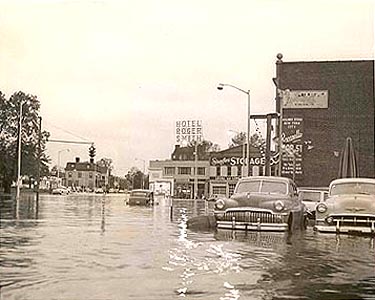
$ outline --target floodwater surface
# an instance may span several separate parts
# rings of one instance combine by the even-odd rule
[[[1,221],[0,232],[0,283],[2,300],[49,300],[53,299],[68,300],[156,299],[160,300],[185,298],[190,299],[215,299],[219,300],[242,299],[375,299],[375,247],[373,238],[364,236],[330,235],[316,234],[310,227],[305,231],[292,234],[280,233],[234,232],[229,230],[211,231],[192,231],[185,226],[189,218],[211,212],[212,204],[201,200],[174,200],[171,210],[171,200],[158,198],[159,204],[152,207],[132,207],[125,205],[125,194],[90,195],[76,194],[65,196],[41,195],[37,204],[35,196],[26,194],[17,202],[12,197],[0,196]]]

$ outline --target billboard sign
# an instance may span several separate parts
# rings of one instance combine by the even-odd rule
[[[302,174],[303,143],[303,118],[284,118],[282,126],[283,126],[282,140],[284,148],[282,159],[282,174],[293,174],[294,171],[296,175],[297,174]]]
[[[328,108],[328,90],[292,90],[294,91],[286,90],[279,90],[280,96],[282,100],[282,105],[283,109],[311,109],[324,108]]]
[[[176,121],[175,126],[175,128],[176,144],[184,146],[189,143],[193,141],[197,141],[199,142],[203,141],[203,132],[202,121],[200,120],[179,120],[181,121]]]

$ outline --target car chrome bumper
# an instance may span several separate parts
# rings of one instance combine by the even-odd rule
[[[255,231],[287,231],[288,229],[288,224],[284,223],[280,223],[276,224],[272,223],[253,223],[230,221],[221,221],[217,220],[217,228],[222,229],[242,230]]]
[[[374,234],[375,236],[375,221],[370,221],[366,223],[362,222],[357,222],[360,224],[355,225],[349,224],[345,224],[345,222],[338,220],[329,225],[329,224],[326,223],[324,219],[317,219],[314,228],[315,231],[326,233],[346,233],[351,234],[349,233],[357,234],[355,233],[362,234],[360,233],[367,234]],[[365,224],[368,226],[363,226]]]

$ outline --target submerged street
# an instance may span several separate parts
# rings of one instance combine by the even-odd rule
[[[18,206],[13,198],[2,196],[0,200],[1,218],[0,237],[1,241],[0,256],[0,270],[1,299],[36,299],[40,300],[61,299],[176,299],[182,297],[192,299],[375,299],[375,246],[374,237],[318,234],[309,226],[307,230],[290,235],[283,233],[234,232],[229,230],[211,231],[192,231],[185,226],[189,218],[211,212],[213,203],[200,200],[172,200],[157,198],[158,205],[151,207],[132,207],[125,204],[125,194],[74,194],[67,196],[41,195],[38,207],[33,194],[22,194]]]

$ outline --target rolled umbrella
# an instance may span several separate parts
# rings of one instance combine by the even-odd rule
[[[359,173],[358,169],[357,158],[353,145],[352,139],[349,136],[346,140],[344,148],[341,154],[339,168],[338,177],[341,178],[350,178],[359,177]]]

